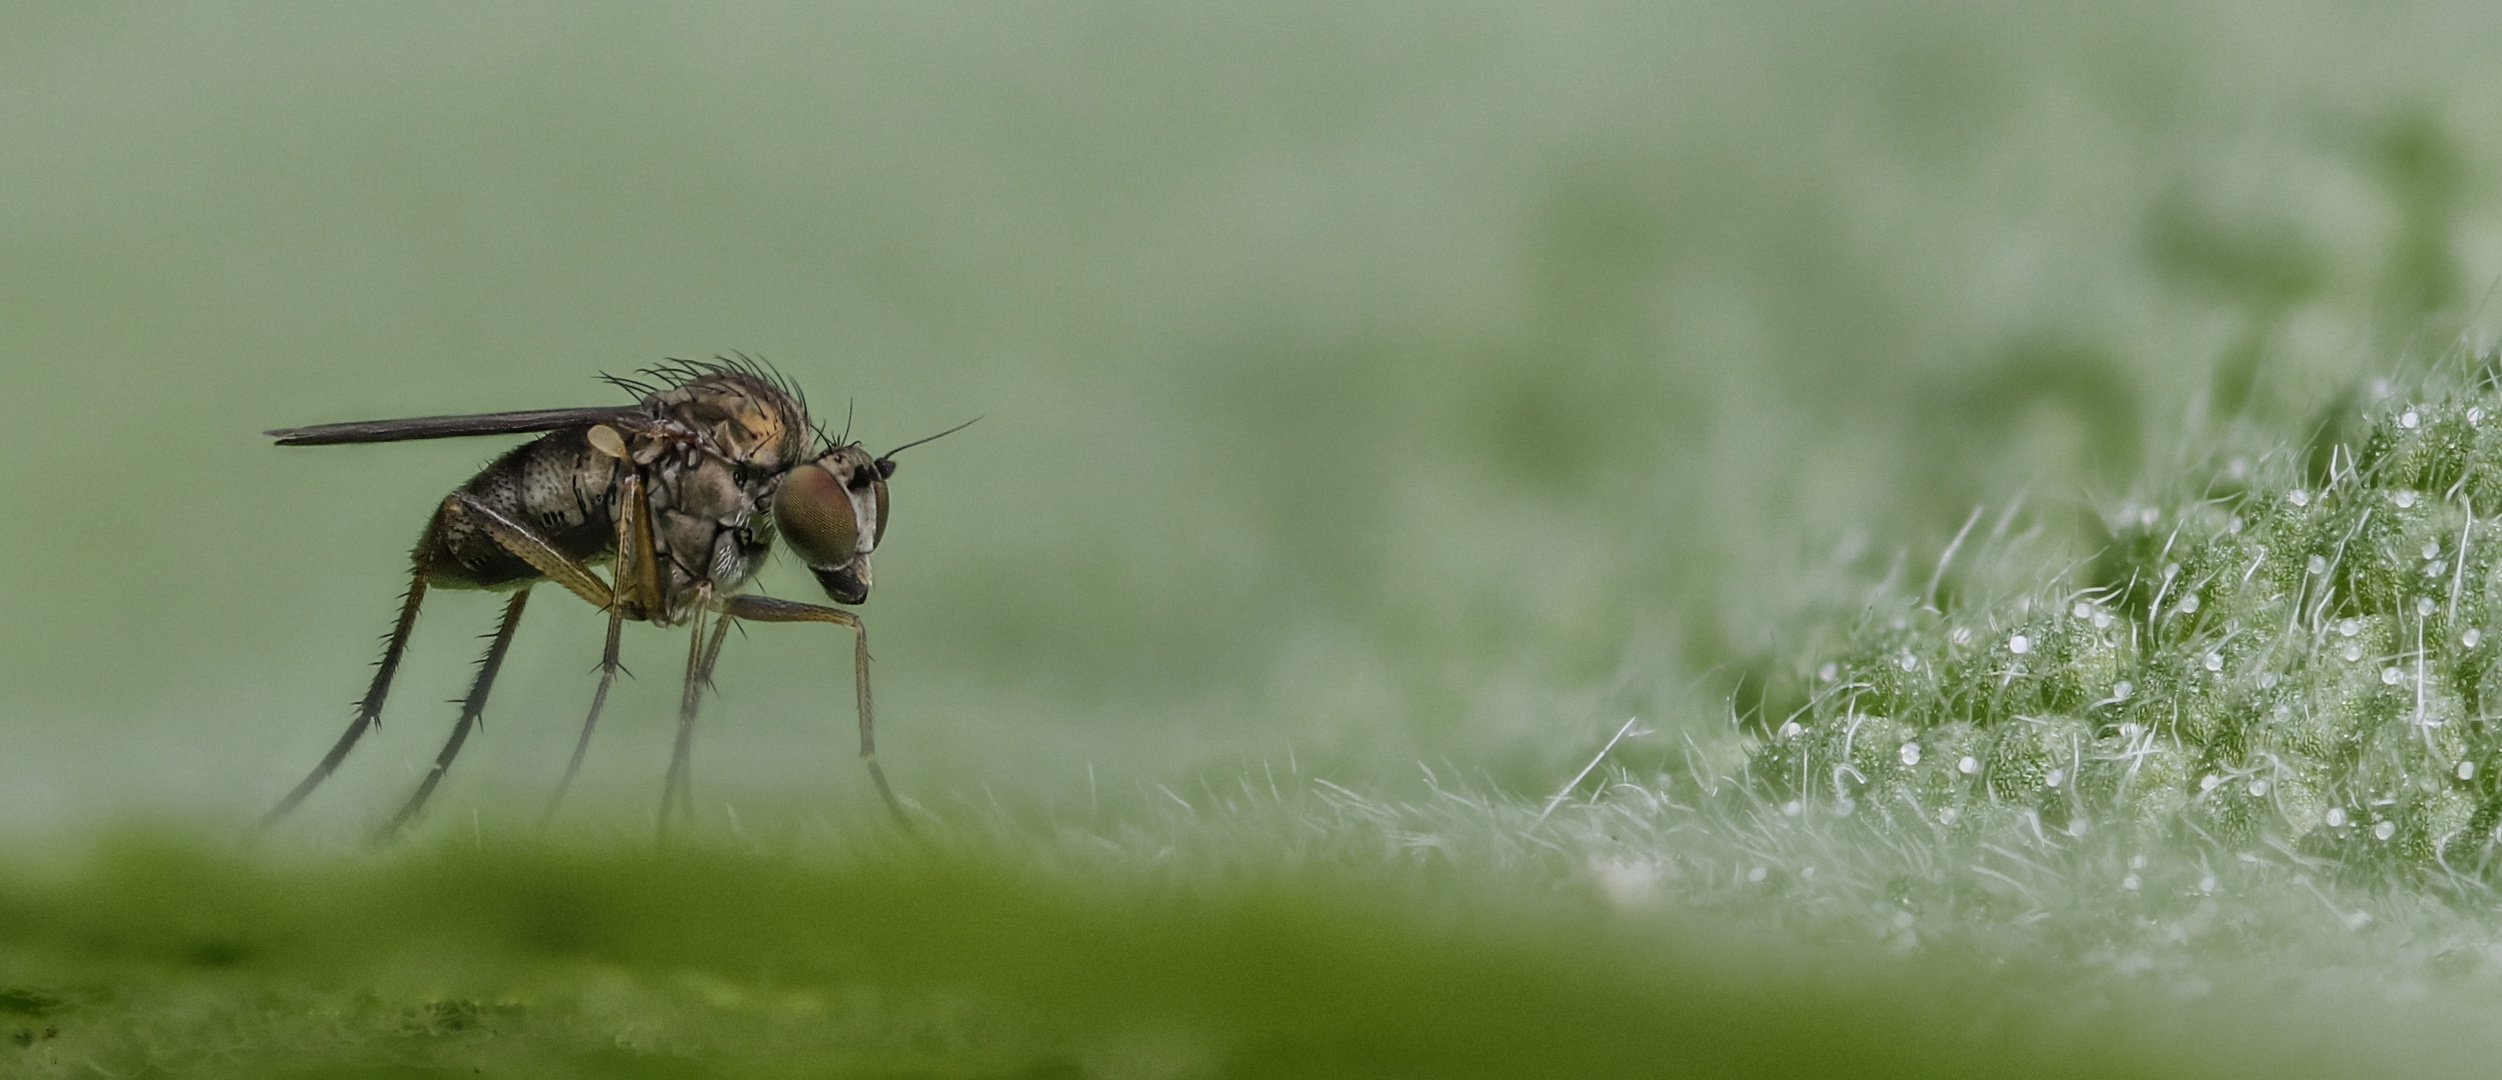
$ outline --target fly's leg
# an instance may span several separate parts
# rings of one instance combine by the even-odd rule
[[[429,568],[421,558],[417,560],[401,612],[388,640],[374,677],[348,728],[312,772],[263,817],[256,828],[264,831],[287,815],[336,769],[364,733],[376,725],[426,593]],[[421,553],[429,544],[420,544]]]
[[[453,731],[431,769],[407,802],[375,836],[376,843],[388,842],[418,813],[445,774],[473,728],[478,724],[487,698],[513,637],[530,592],[526,585],[514,593],[508,602],[488,650],[482,659]]]
[[[642,616],[658,610],[662,603],[654,543],[651,538],[648,500],[640,474],[627,469],[622,480],[617,549],[615,564],[617,581],[612,590],[607,634],[600,668],[600,679],[571,759],[543,814],[542,821],[551,820],[584,761],[591,738],[619,666],[619,652],[622,627],[630,607]]]
[[[695,817],[691,794],[691,757],[692,733],[704,690],[710,685],[713,667],[723,646],[731,620],[725,615],[717,617],[708,643],[705,634],[705,618],[714,611],[706,596],[699,596],[692,621],[686,681],[682,698],[680,723],[670,767],[665,781],[659,820],[659,838],[665,842],[672,810],[682,811],[691,827]]]
[[[554,792],[542,817],[542,824],[552,819],[585,758],[590,740],[615,676],[620,669],[619,656],[622,626],[625,620],[621,608],[611,607],[607,635],[599,670],[600,678],[590,708],[568,766]]]
[[[754,595],[741,594],[728,598],[719,605],[728,617],[763,622],[829,622],[849,628],[855,633],[855,675],[861,743],[860,754],[879,793],[899,823],[910,829],[909,819],[887,781],[874,751],[873,709],[869,678],[870,657],[863,623],[853,613],[837,608]]]
[[[444,517],[461,517],[472,521],[510,552],[527,562],[547,578],[565,587],[596,607],[605,610],[610,608],[617,598],[617,591],[583,564],[568,557],[537,533],[466,493],[457,492],[445,500],[441,511]]]

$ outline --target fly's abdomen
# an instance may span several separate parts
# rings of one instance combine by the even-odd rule
[[[589,446],[586,426],[559,430],[512,449],[457,490],[480,504],[530,528],[568,558],[587,563],[601,562],[614,554],[616,525],[612,510],[618,478],[616,461]],[[431,547],[418,553],[433,583],[447,587],[499,588],[536,580],[544,575],[470,520],[457,514],[445,516],[431,535]]]

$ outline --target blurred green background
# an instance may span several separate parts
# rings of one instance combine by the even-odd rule
[[[2354,378],[2475,335],[2502,259],[2502,14],[2486,5],[1507,4],[94,5],[33,2],[0,13],[0,457],[0,611],[0,822],[58,833],[139,815],[243,822],[295,782],[347,720],[431,504],[502,445],[479,441],[281,451],[256,433],[282,424],[610,402],[594,373],[738,349],[771,359],[878,450],[982,414],[981,425],[905,456],[870,621],[888,767],[909,797],[1068,812],[1264,762],[1377,788],[1413,783],[1420,758],[1521,792],[1547,791],[1630,713],[1666,732],[1716,732],[1797,651],[1783,628],[1904,558],[1922,567],[1975,507],[2025,498],[2089,544],[2088,495],[2116,498],[2189,439],[2241,418],[2292,424]],[[847,666],[836,634],[763,626],[732,645],[698,747],[697,795],[709,821],[803,821],[876,812],[849,752]],[[525,622],[486,727],[437,804],[436,821],[523,816],[554,783],[589,693],[601,619],[550,591]],[[494,601],[438,593],[381,731],[305,811],[308,830],[357,828],[407,788],[441,739]],[[639,627],[578,811],[593,821],[648,815],[665,761],[681,640]],[[806,576],[778,564],[764,587],[809,596]]]

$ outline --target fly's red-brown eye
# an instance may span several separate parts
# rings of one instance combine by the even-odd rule
[[[779,530],[808,566],[830,568],[849,564],[858,554],[858,526],[852,496],[834,474],[814,461],[798,467],[786,475],[774,500],[774,513]]]

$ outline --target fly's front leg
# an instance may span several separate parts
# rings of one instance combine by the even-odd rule
[[[480,720],[486,700],[511,642],[530,592],[527,585],[514,593],[508,602],[488,650],[480,662],[479,668],[452,733],[429,772],[407,802],[375,836],[376,843],[384,843],[394,838],[402,827],[418,813],[451,765],[472,729]]]
[[[855,635],[855,672],[861,745],[860,754],[878,791],[900,824],[911,827],[903,808],[886,779],[874,751],[873,708],[869,677],[870,658],[864,626],[857,616],[839,608],[744,594],[727,598],[719,606],[730,617],[761,622],[813,622],[837,624],[851,629]]]
[[[723,614],[715,620],[709,642],[705,635],[706,617],[715,612],[707,587],[700,590],[694,606],[686,677],[681,706],[681,720],[660,808],[658,833],[665,843],[673,808],[684,813],[691,828],[695,817],[691,796],[691,753],[692,733],[704,689],[710,684],[713,667],[724,644],[731,619]]]

